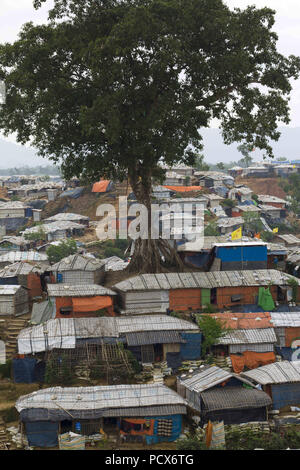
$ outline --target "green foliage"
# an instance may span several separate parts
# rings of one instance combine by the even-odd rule
[[[61,241],[58,245],[51,245],[47,248],[46,253],[51,263],[57,263],[64,258],[71,255],[76,253],[77,252],[77,248],[76,241],[72,239],[69,239],[65,241]]]
[[[281,450],[289,448],[292,449],[298,449],[300,445],[300,431],[295,427],[291,426],[281,433],[272,432],[269,434],[261,434],[249,429],[240,429],[237,431],[231,431],[226,434],[226,450],[252,450],[256,448],[261,448],[265,450]]]
[[[220,170],[225,170],[225,166],[223,162],[220,162],[216,164],[216,167]]]
[[[46,241],[47,237],[47,235],[45,231],[44,231],[42,227],[40,227],[39,230],[31,233],[25,233],[24,236],[25,240],[32,241]]]
[[[70,367],[69,360],[66,354],[62,353],[59,357],[49,357],[46,363],[46,367],[44,380],[46,384],[53,385],[63,385],[67,386],[72,384],[74,380],[74,376],[72,368]]]
[[[3,378],[11,378],[12,368],[12,360],[7,360],[5,364],[0,364],[0,376]]]
[[[288,284],[292,289],[292,298],[293,302],[297,302],[298,300],[298,295],[299,285],[297,280],[293,278],[291,278],[288,280]]]
[[[261,232],[263,228],[263,225],[260,219],[260,216],[258,212],[245,212],[244,214],[243,212],[244,224],[244,228],[247,230],[253,231],[257,233],[257,232]]]
[[[252,162],[253,162],[253,158],[250,156],[250,152],[253,150],[253,146],[250,144],[245,143],[240,145],[237,148],[242,154],[244,158],[243,158],[238,162],[242,165],[249,167]]]
[[[199,171],[208,171],[210,170],[210,166],[204,161],[204,155],[200,154],[199,154],[195,156],[195,158],[194,167]]]
[[[213,222],[209,224],[204,228],[204,236],[216,236],[220,235],[217,225],[215,222]]]
[[[261,239],[262,241],[267,242],[272,242],[274,240],[274,236],[275,236],[273,232],[263,231],[260,232]]]
[[[192,436],[189,436],[185,439],[180,439],[176,441],[176,450],[189,450],[187,451],[196,450],[208,450],[204,441],[200,441],[197,437],[190,435]]]
[[[2,414],[3,419],[5,423],[10,423],[15,422],[19,420],[19,414],[15,407],[14,406],[4,410]]]
[[[212,117],[219,119],[225,143],[240,142],[248,149],[255,147],[266,150],[267,155],[273,156],[269,140],[278,140],[277,122],[289,123],[288,96],[291,90],[290,80],[299,78],[300,60],[296,56],[285,57],[276,50],[277,35],[273,32],[275,12],[267,8],[258,9],[254,6],[232,10],[221,0],[185,0],[183,9],[181,0],[132,0],[97,2],[82,0],[55,0],[46,25],[25,24],[14,44],[3,44],[0,48],[0,78],[6,82],[6,105],[1,111],[0,128],[7,134],[15,132],[20,143],[30,142],[40,153],[56,162],[62,161],[62,170],[67,178],[81,175],[94,181],[100,176],[124,178],[128,175],[137,197],[150,194],[149,178],[162,174],[157,162],[193,164],[202,147],[199,129],[208,127]],[[38,9],[46,0],[35,0],[34,5]]]
[[[217,341],[220,338],[230,331],[230,328],[227,328],[222,320],[206,315],[197,315],[197,322],[200,329],[203,334],[204,339],[202,342],[202,355],[204,358],[206,354],[211,351],[211,348]]]
[[[224,199],[221,203],[222,206],[226,208],[232,208],[236,206],[237,204],[238,203],[234,200],[230,199]]]
[[[216,313],[217,310],[213,305],[209,304],[208,304],[202,309],[202,313],[206,313],[208,314],[212,313]]]

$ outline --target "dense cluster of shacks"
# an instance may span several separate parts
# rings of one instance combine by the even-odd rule
[[[300,263],[300,239],[293,235],[276,235],[272,242],[264,242],[250,233],[235,240],[231,233],[244,227],[246,213],[257,213],[268,231],[269,223],[286,220],[289,201],[272,196],[258,194],[254,202],[252,189],[244,185],[235,183],[235,177],[242,174],[249,177],[253,169],[234,168],[228,173],[196,170],[183,166],[167,169],[165,185],[153,187],[153,200],[169,204],[178,203],[180,210],[187,204],[199,205],[216,220],[219,235],[191,238],[201,228],[192,223],[193,230],[178,235],[173,224],[170,240],[190,272],[129,275],[108,287],[104,286],[107,271],[122,271],[129,263],[116,257],[101,259],[86,251],[82,242],[78,252],[51,264],[46,253],[46,247],[71,237],[79,240],[92,225],[89,218],[80,214],[61,212],[50,217],[42,217],[45,204],[60,197],[79,197],[83,188],[60,181],[37,181],[20,177],[1,178],[1,185],[8,188],[11,200],[0,202],[0,225],[3,229],[0,240],[0,362],[12,359],[12,379],[17,383],[41,383],[40,390],[19,398],[16,403],[22,435],[32,447],[55,447],[61,443],[66,432],[72,431],[86,437],[115,431],[121,439],[154,444],[163,441],[176,441],[182,433],[184,424],[195,422],[202,426],[211,421],[232,424],[267,421],[300,404],[300,285],[298,275]],[[222,321],[227,332],[212,345],[209,361],[202,354],[202,345],[205,338],[197,322],[203,314]],[[50,366],[58,376],[64,366],[78,378],[88,380],[88,386],[72,387],[47,387],[45,377]],[[123,376],[133,372],[127,353],[141,366],[133,383],[127,383]],[[280,174],[282,167],[297,171],[297,162],[291,164],[265,165],[270,174]],[[92,386],[90,379],[98,366],[106,378],[106,385]],[[101,181],[94,185],[92,191],[102,193],[115,190],[112,181]],[[47,239],[38,243],[38,237],[27,237],[41,230]],[[163,379],[169,376],[175,378],[173,390]],[[15,332],[15,349],[7,332]],[[236,202],[231,205],[221,205],[226,198]],[[121,368],[124,382],[116,383]],[[252,175],[264,174],[258,165]],[[17,228],[25,227],[17,236]],[[171,219],[176,221],[176,211]]]

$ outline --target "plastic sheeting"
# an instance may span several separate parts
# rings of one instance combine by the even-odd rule
[[[237,355],[233,354],[229,355],[232,362],[232,365],[234,372],[239,374],[243,371],[245,366],[249,369],[254,369],[260,366],[270,364],[276,361],[275,352],[268,352],[262,353],[251,351],[246,351],[241,355]]]
[[[180,355],[183,360],[192,360],[199,359],[201,355],[201,351],[202,335],[201,333],[181,333],[181,338],[187,342],[183,344],[181,344],[180,349]]]
[[[272,390],[273,408],[278,410],[286,406],[295,405],[300,405],[300,383],[288,383],[286,384],[271,385]]]
[[[58,446],[58,422],[44,422],[41,421],[37,422],[26,422],[26,433],[29,445],[33,447],[47,447],[49,448]]]
[[[105,180],[97,182],[93,185],[92,192],[97,193],[103,193],[107,192],[111,189],[112,185],[110,180]]]
[[[174,441],[179,438],[182,428],[182,415],[171,415],[167,416],[160,416],[159,418],[155,417],[150,417],[144,418],[150,420],[155,419],[154,428],[154,436],[145,436],[147,446],[148,445],[155,444],[161,442],[170,442]],[[170,437],[164,436],[158,436],[158,420],[172,420],[172,432]]]
[[[272,295],[269,288],[260,287],[259,289],[258,304],[261,307],[266,311],[273,311],[275,308],[274,299],[273,301]]]
[[[76,298],[75,297],[72,299],[73,307],[73,311],[76,312],[94,312],[101,309],[111,307],[112,305],[112,301],[111,297],[107,296],[94,296],[94,297],[87,298],[89,297],[83,298],[84,297]]]
[[[23,359],[13,359],[12,364],[13,375],[13,379],[15,383],[28,383],[26,384],[34,383],[35,379],[35,368],[37,363],[36,359],[25,358]]]
[[[72,190],[65,191],[58,197],[69,197],[73,199],[75,199],[79,198],[82,194],[84,190],[84,189],[82,186],[81,188],[77,188]]]

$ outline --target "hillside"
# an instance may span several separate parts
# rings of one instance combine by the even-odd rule
[[[283,189],[279,185],[279,178],[243,178],[239,177],[241,178],[236,178],[235,183],[238,184],[243,184],[247,186],[252,190],[253,190],[255,194],[262,194],[274,196],[281,198],[286,198],[286,194]]]

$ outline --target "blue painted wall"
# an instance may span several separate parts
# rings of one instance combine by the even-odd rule
[[[243,246],[245,247],[237,246],[231,247],[216,247],[216,257],[221,259],[222,262],[229,262],[250,261],[267,261],[267,246]]]

